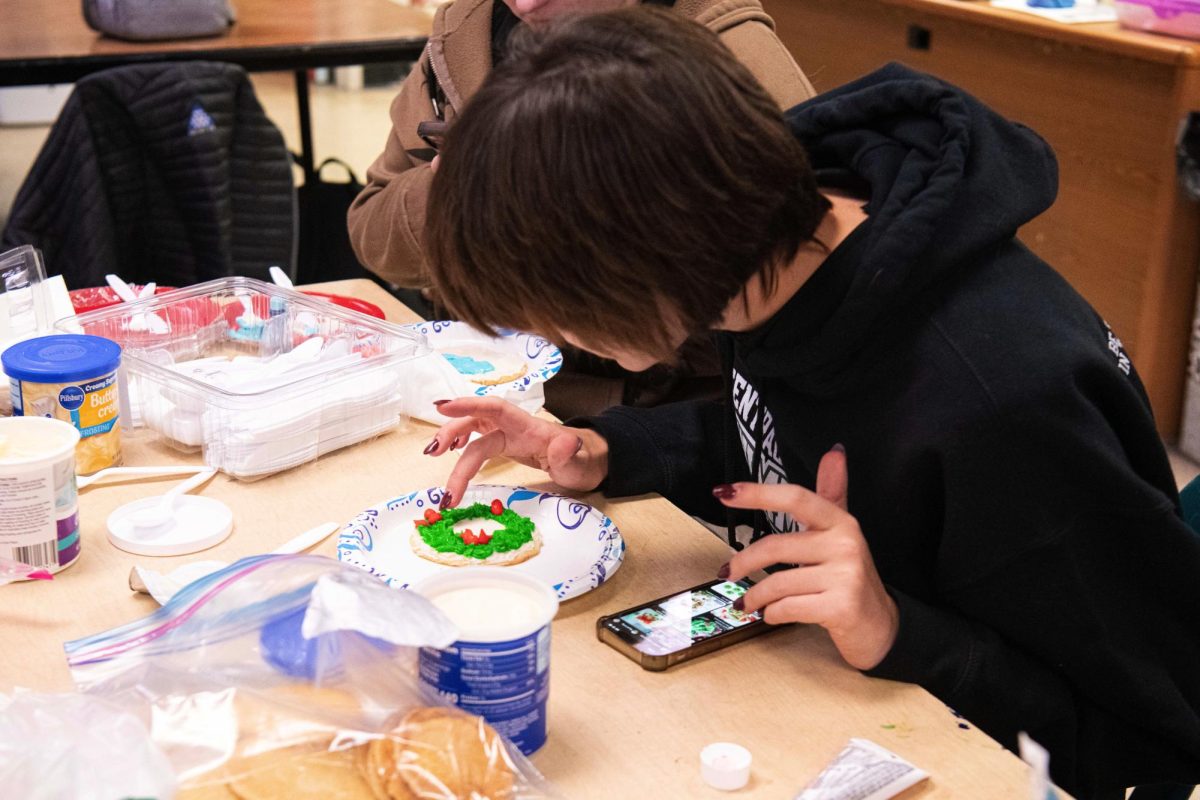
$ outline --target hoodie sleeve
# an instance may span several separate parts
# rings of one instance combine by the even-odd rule
[[[427,155],[428,145],[416,135],[417,123],[434,118],[422,65],[427,59],[422,59],[407,76],[391,106],[392,126],[383,152],[368,169],[366,185],[350,207],[347,218],[351,244],[360,261],[381,278],[406,288],[425,288],[430,284],[421,243],[427,199],[433,175],[428,161],[412,154]]]
[[[867,674],[920,684],[1012,750],[1022,729],[1052,752],[1051,771],[1056,782],[1082,798],[1145,782],[1195,783],[1200,776],[1200,585],[1200,537],[1179,518],[1171,497],[1138,476],[1135,441],[1158,443],[1151,430],[1122,442],[1115,432],[1134,425],[1109,426],[1095,406],[1072,400],[1074,414],[1066,418],[1039,404],[1040,416],[995,426],[980,439],[969,437],[946,456],[945,522],[937,561],[937,596],[917,598],[889,587],[901,614],[898,639],[887,657]]]
[[[609,471],[601,490],[606,496],[615,497],[657,492],[688,513],[717,524],[724,524],[726,516],[724,507],[715,501],[711,493],[712,487],[730,480],[725,473],[723,421],[724,409],[720,402],[714,400],[673,403],[652,408],[614,407],[595,417],[568,421],[568,425],[592,428],[605,437],[609,447]]]

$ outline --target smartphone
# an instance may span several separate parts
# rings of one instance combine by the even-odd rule
[[[648,670],[658,671],[771,630],[762,618],[761,612],[746,613],[733,609],[733,602],[744,594],[754,582],[748,578],[736,582],[716,580],[597,619],[597,635],[599,640],[613,647]]]

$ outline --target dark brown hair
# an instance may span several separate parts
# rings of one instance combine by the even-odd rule
[[[432,187],[425,236],[434,287],[453,312],[485,331],[505,326],[534,331],[560,341],[565,330],[588,347],[632,350],[668,359],[680,333],[694,334],[712,327],[750,279],[757,275],[770,291],[778,271],[814,233],[829,206],[817,187],[803,149],[786,128],[779,106],[710,31],[669,11],[646,5],[557,21],[539,30],[524,29],[512,42],[507,61],[499,65],[449,129]]]

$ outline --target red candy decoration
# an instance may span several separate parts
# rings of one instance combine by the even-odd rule
[[[464,529],[461,534],[462,541],[467,545],[486,544],[491,541],[493,535],[481,529],[477,533],[469,529]]]
[[[494,499],[491,503],[490,509],[491,513],[495,516],[499,516],[503,513],[504,509],[503,505],[499,499]]]
[[[421,527],[426,526],[430,523],[423,519],[419,519],[414,521],[415,527]]]
[[[438,511],[431,508],[427,508],[424,513],[424,518],[428,524],[434,524],[442,520],[442,516]]]

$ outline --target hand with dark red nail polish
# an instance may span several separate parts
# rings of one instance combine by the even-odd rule
[[[774,565],[800,565],[775,571],[753,585],[732,606],[743,613],[761,612],[766,623],[814,623],[823,626],[846,662],[862,671],[877,666],[891,649],[899,632],[899,610],[878,573],[868,544],[856,518],[847,510],[848,472],[846,454],[832,447],[818,464],[815,491],[797,485],[742,483],[714,487],[713,492],[727,507],[786,514],[800,525],[801,531],[763,536],[732,556],[722,579],[734,581]],[[735,489],[734,496],[722,496],[727,489]]]
[[[434,452],[438,448],[439,444],[437,437],[435,437],[426,447],[423,451],[423,454],[428,455]]]
[[[448,490],[444,491],[438,507],[443,510],[453,505],[453,494]]]
[[[729,563],[724,563],[719,569],[717,573],[717,577],[722,580],[727,580],[731,573],[731,567]]]
[[[713,488],[712,491],[713,496],[721,500],[733,499],[737,494],[737,490],[735,486],[731,484],[722,484]]]
[[[437,446],[428,454],[437,458],[454,450],[457,458],[443,486],[454,500],[461,501],[470,482],[491,458],[502,457],[545,471],[554,482],[566,489],[589,491],[597,487],[606,478],[608,451],[606,440],[596,430],[572,428],[531,415],[513,404],[496,398],[461,397],[434,403],[447,420],[436,432]]]

